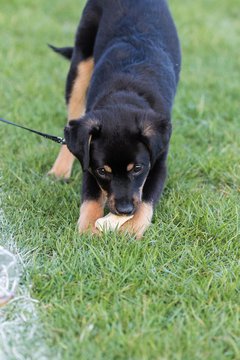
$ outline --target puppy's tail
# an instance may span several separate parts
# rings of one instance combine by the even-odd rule
[[[69,60],[71,60],[73,53],[73,47],[65,47],[59,48],[54,46],[50,44],[48,44],[49,48],[50,48],[55,52],[59,54],[65,58]]]

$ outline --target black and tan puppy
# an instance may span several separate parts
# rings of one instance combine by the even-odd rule
[[[78,158],[83,168],[83,179],[82,202],[79,221],[79,231],[95,230],[94,224],[97,219],[103,216],[103,210],[106,202],[111,212],[117,214],[134,214],[133,218],[123,225],[125,229],[141,237],[151,222],[153,210],[161,194],[166,176],[166,162],[171,131],[171,114],[173,102],[179,78],[181,57],[177,32],[165,0],[88,0],[77,31],[74,48],[53,48],[72,61],[66,83],[66,97],[68,109],[68,124],[65,129],[65,138],[68,146],[63,146],[55,163],[50,172],[56,176],[66,178],[70,176],[74,157]]]

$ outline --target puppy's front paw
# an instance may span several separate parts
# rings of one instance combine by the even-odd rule
[[[153,213],[153,208],[151,204],[147,203],[141,203],[138,209],[134,215],[132,219],[128,220],[120,229],[122,231],[128,232],[136,236],[137,239],[140,239],[149,226],[150,226]]]
[[[82,234],[90,231],[93,234],[99,234],[99,230],[95,227],[95,224],[96,220],[103,216],[103,207],[101,201],[97,201],[92,200],[88,201],[85,201],[82,205],[80,211],[80,216],[78,222],[78,229],[80,234]]]
[[[93,225],[95,224],[90,224],[87,226],[81,226],[78,221],[78,228],[79,234],[90,233],[94,235],[99,235],[100,233],[100,231]]]

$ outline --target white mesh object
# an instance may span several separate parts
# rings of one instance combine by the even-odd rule
[[[4,305],[13,298],[19,281],[19,273],[17,267],[17,260],[15,256],[7,250],[2,247],[0,247],[0,307]]]

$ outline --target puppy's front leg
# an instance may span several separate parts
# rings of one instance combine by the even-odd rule
[[[135,235],[137,239],[141,238],[148,227],[150,226],[152,218],[153,212],[153,207],[152,203],[142,202],[139,206],[137,210],[132,219],[127,221],[121,228],[121,231],[125,231]]]
[[[105,196],[94,178],[89,172],[85,172],[83,178],[82,200],[82,204],[80,210],[80,216],[78,222],[78,227],[80,234],[90,230],[93,233],[97,233],[98,231],[95,227],[95,223],[97,219],[103,217],[104,213]]]
[[[99,199],[93,200],[85,200],[82,204],[80,210],[80,216],[78,222],[78,226],[79,232],[80,234],[88,231],[89,230],[93,233],[98,233],[98,231],[95,227],[95,223],[97,219],[101,218],[103,215],[102,199],[100,197]]]

